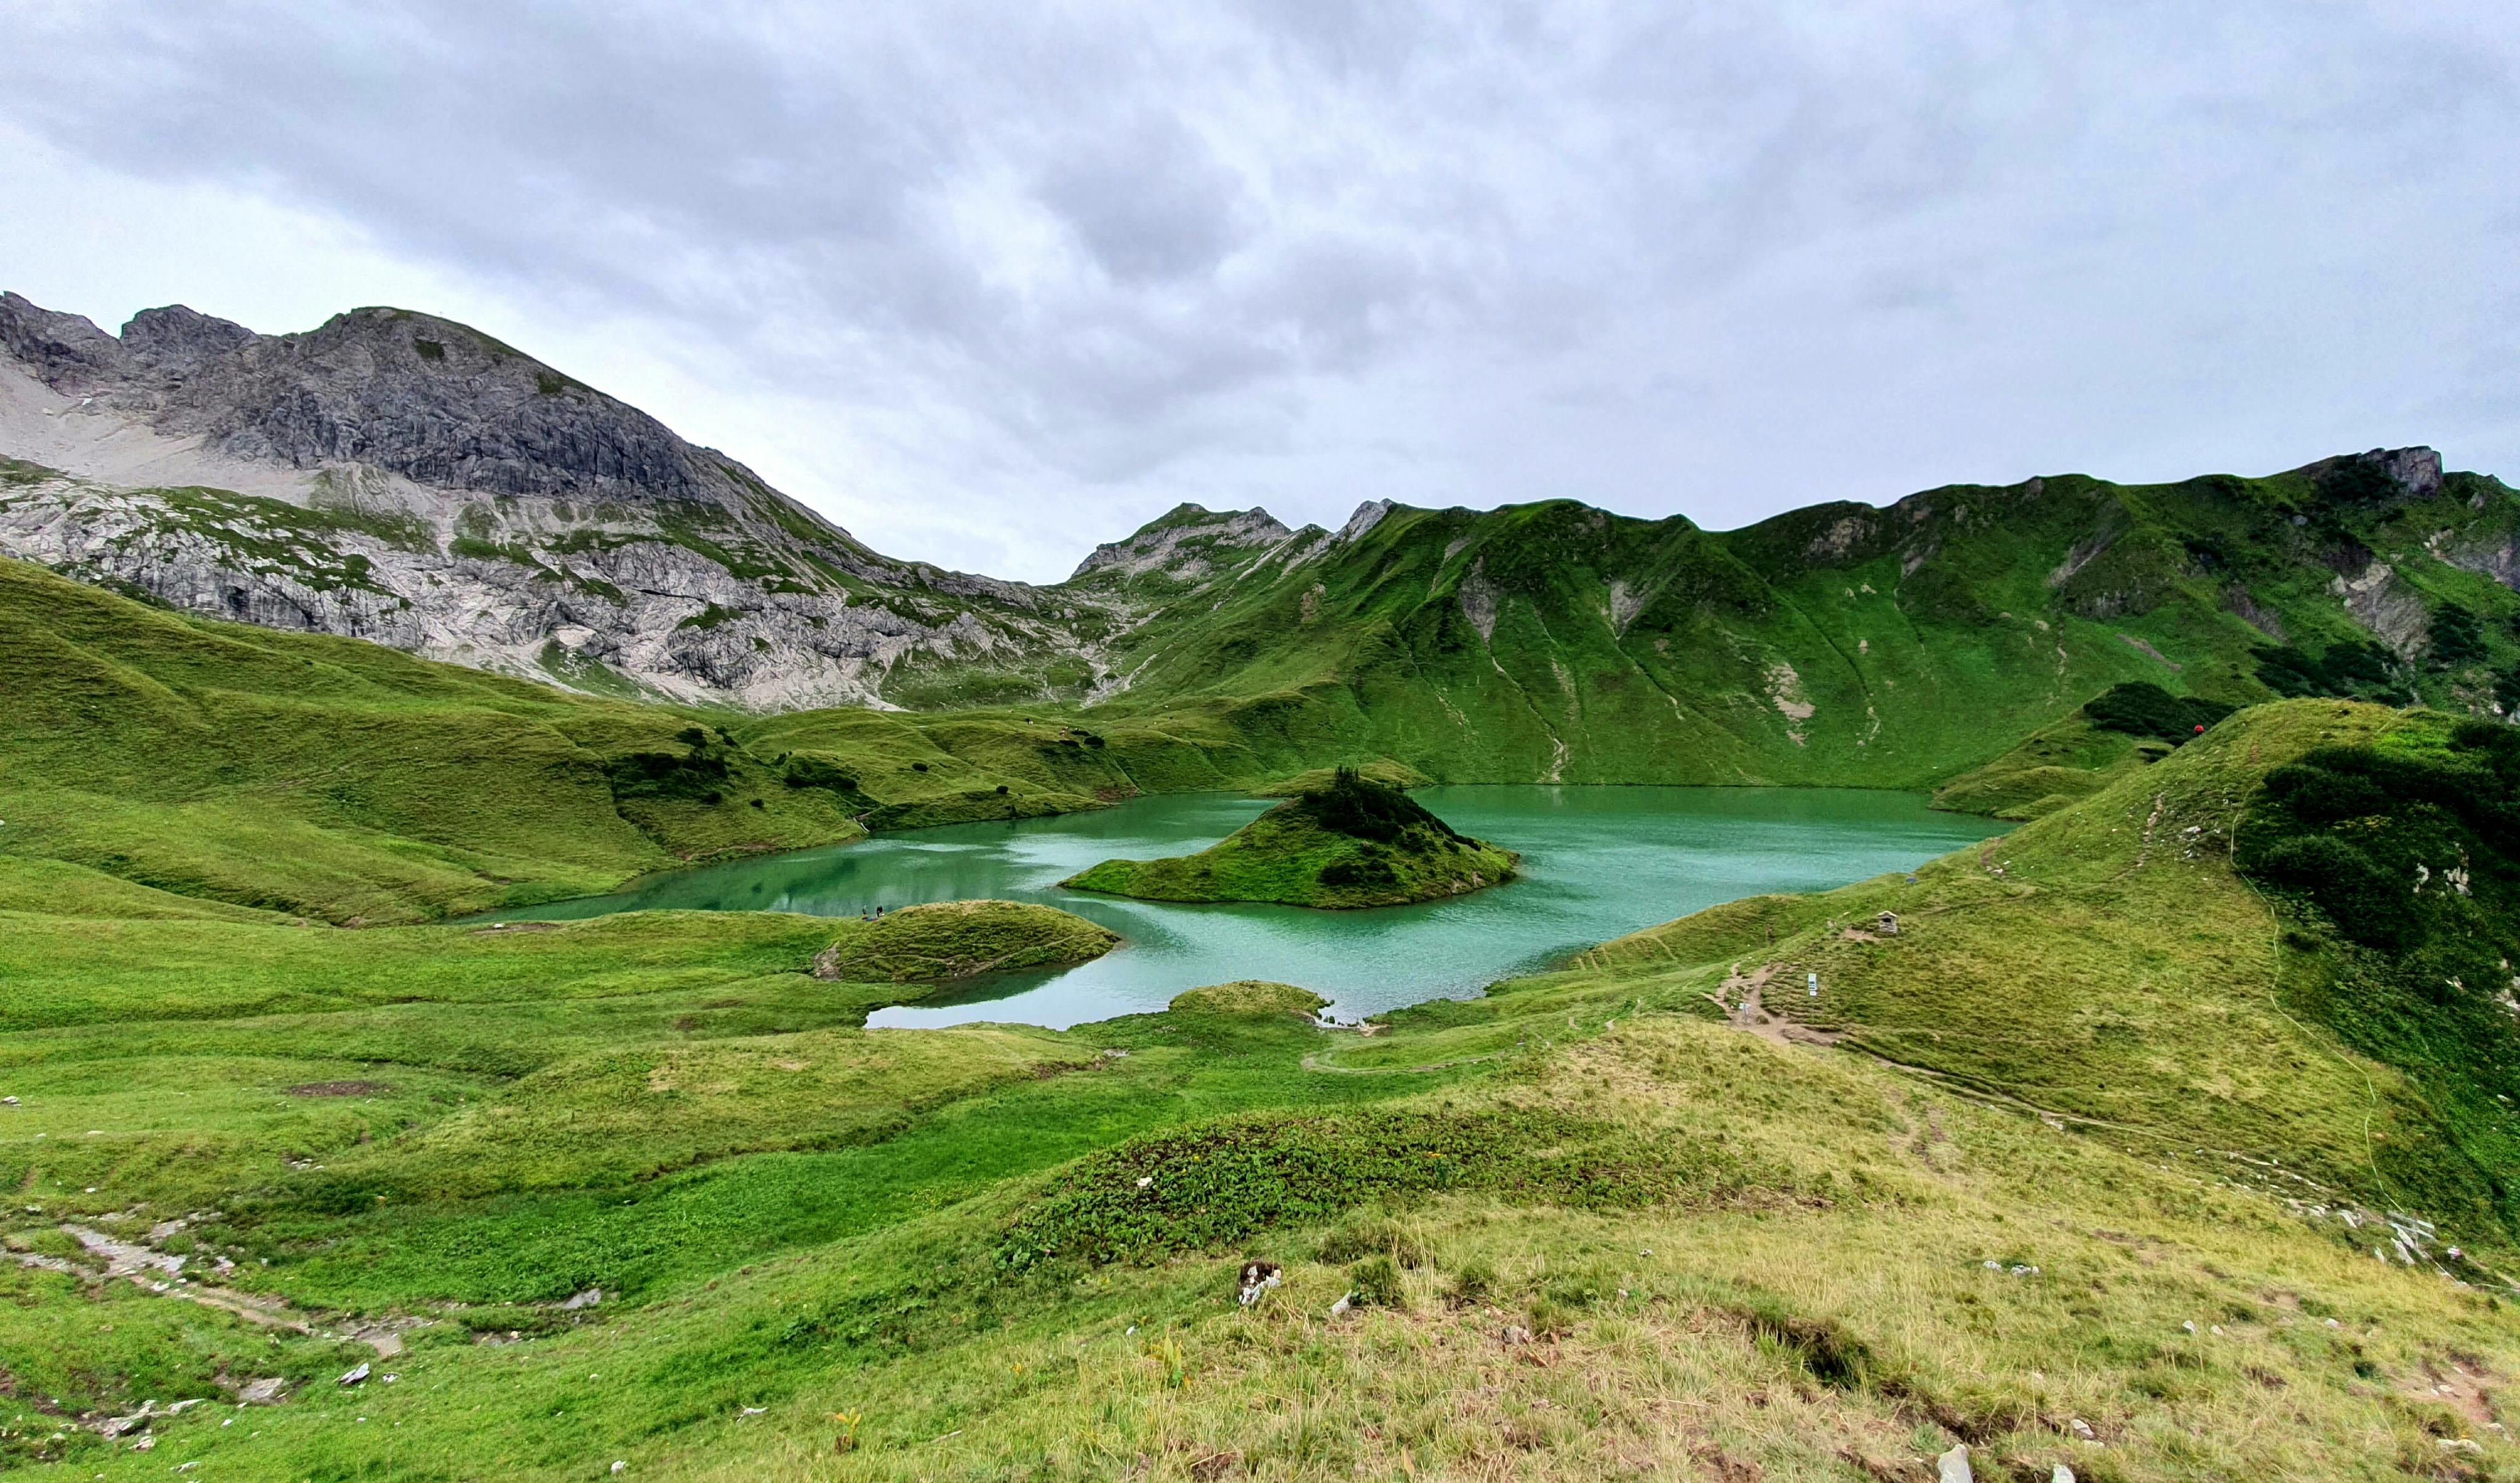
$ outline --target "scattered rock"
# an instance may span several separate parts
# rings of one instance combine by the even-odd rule
[[[604,1295],[601,1287],[592,1287],[574,1294],[560,1305],[562,1311],[575,1311],[596,1306],[602,1302]]]
[[[287,1089],[288,1095],[304,1098],[329,1098],[367,1097],[388,1092],[390,1088],[382,1083],[365,1080],[339,1080],[296,1085]]]
[[[1350,1311],[1354,1294],[1351,1293],[1343,1296],[1334,1303],[1329,1310],[1330,1316],[1335,1317]]]
[[[2080,1417],[2071,1418],[2069,1427],[2078,1438],[2087,1442],[2096,1440],[2096,1433],[2088,1421]]]
[[[1938,1483],[1975,1483],[1969,1460],[1969,1451],[1966,1443],[1960,1443],[1937,1459]]]
[[[236,1396],[241,1405],[277,1405],[287,1385],[285,1377],[272,1376],[256,1378],[246,1382],[237,1389]]]
[[[1534,1341],[1534,1333],[1528,1328],[1518,1325],[1507,1326],[1502,1332],[1500,1341],[1508,1346],[1528,1345]]]
[[[1896,913],[1882,910],[1877,916],[1877,932],[1883,936],[1897,936],[1900,931],[1899,919]]]
[[[363,1362],[341,1375],[336,1383],[346,1387],[361,1384],[369,1378],[371,1371],[371,1366]]]

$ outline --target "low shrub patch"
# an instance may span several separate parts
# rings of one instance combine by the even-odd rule
[[[2138,682],[2118,685],[2086,704],[2083,711],[2092,724],[2104,730],[2182,744],[2199,731],[2215,725],[2237,707],[2203,698],[2175,697],[2154,684]]]
[[[1541,1109],[1502,1109],[1459,1114],[1371,1110],[1332,1117],[1263,1116],[1139,1140],[1087,1158],[1011,1223],[998,1252],[1001,1265],[1021,1268],[1053,1257],[1102,1263],[1139,1260],[1236,1241],[1265,1228],[1326,1220],[1357,1205],[1473,1189],[1519,1201],[1592,1208],[1633,1208],[1681,1197],[1712,1198],[1749,1187],[1752,1176],[1733,1156],[1710,1146],[1647,1142],[1608,1125]]]

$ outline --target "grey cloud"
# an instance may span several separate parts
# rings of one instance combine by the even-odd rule
[[[1111,277],[1134,284],[1211,271],[1244,237],[1240,184],[1177,117],[1155,113],[1119,126],[1106,139],[1084,141],[1070,157],[1054,163],[1041,182],[1040,197],[1064,216]]]
[[[1333,519],[1368,494],[1488,503],[1558,493],[1723,523],[1806,500],[2119,460],[2104,472],[2173,474],[2184,460],[2259,468],[2370,441],[2436,439],[2468,463],[2520,467],[2520,438],[2490,382],[2520,338],[2501,277],[2520,165],[2510,27],[2498,5],[2008,1],[1792,5],[1262,2],[1213,7],[556,3],[200,0],[57,6],[0,0],[23,54],[0,114],[108,170],[271,197],[346,220],[402,254],[718,355],[714,366],[882,430],[879,488],[923,491],[965,522],[965,544],[1080,541],[1180,498],[1256,497],[1283,516]],[[1710,447],[1793,447],[1793,467],[1757,480],[1711,473]],[[2212,374],[2214,395],[2161,395],[2166,360]]]

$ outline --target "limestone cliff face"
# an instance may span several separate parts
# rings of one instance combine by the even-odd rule
[[[0,486],[0,549],[197,612],[376,640],[423,653],[591,689],[770,708],[888,701],[937,669],[986,676],[998,695],[1048,695],[1047,672],[1097,674],[1099,658],[1027,586],[887,560],[779,492],[733,459],[687,442],[651,417],[465,325],[391,308],[355,309],[302,335],[266,336],[178,305],[142,312],[115,336],[10,293],[0,296],[0,452],[17,461]]]

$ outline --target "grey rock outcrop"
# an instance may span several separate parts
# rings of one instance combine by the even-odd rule
[[[116,336],[11,293],[0,297],[0,450],[18,461],[0,487],[0,551],[204,615],[358,638],[584,690],[776,708],[889,701],[886,693],[940,665],[997,677],[1000,695],[1049,697],[1053,665],[1070,690],[1103,677],[1102,657],[1026,585],[888,560],[779,492],[731,457],[686,442],[657,421],[492,337],[454,322],[392,308],[355,309],[302,335],[267,336],[179,305],[142,311]]]
[[[256,338],[254,333],[234,322],[203,315],[185,306],[177,305],[140,311],[124,328],[118,340],[133,360],[153,370],[179,376],[204,361],[241,349]]]
[[[82,317],[45,310],[13,292],[0,294],[0,349],[28,367],[45,384],[65,393],[83,392],[99,382],[120,376],[130,361],[121,343]]]
[[[1070,575],[1071,583],[1101,574],[1106,582],[1156,576],[1183,585],[1206,580],[1234,559],[1277,546],[1296,534],[1263,510],[1213,512],[1186,502],[1124,540],[1097,546]]]

